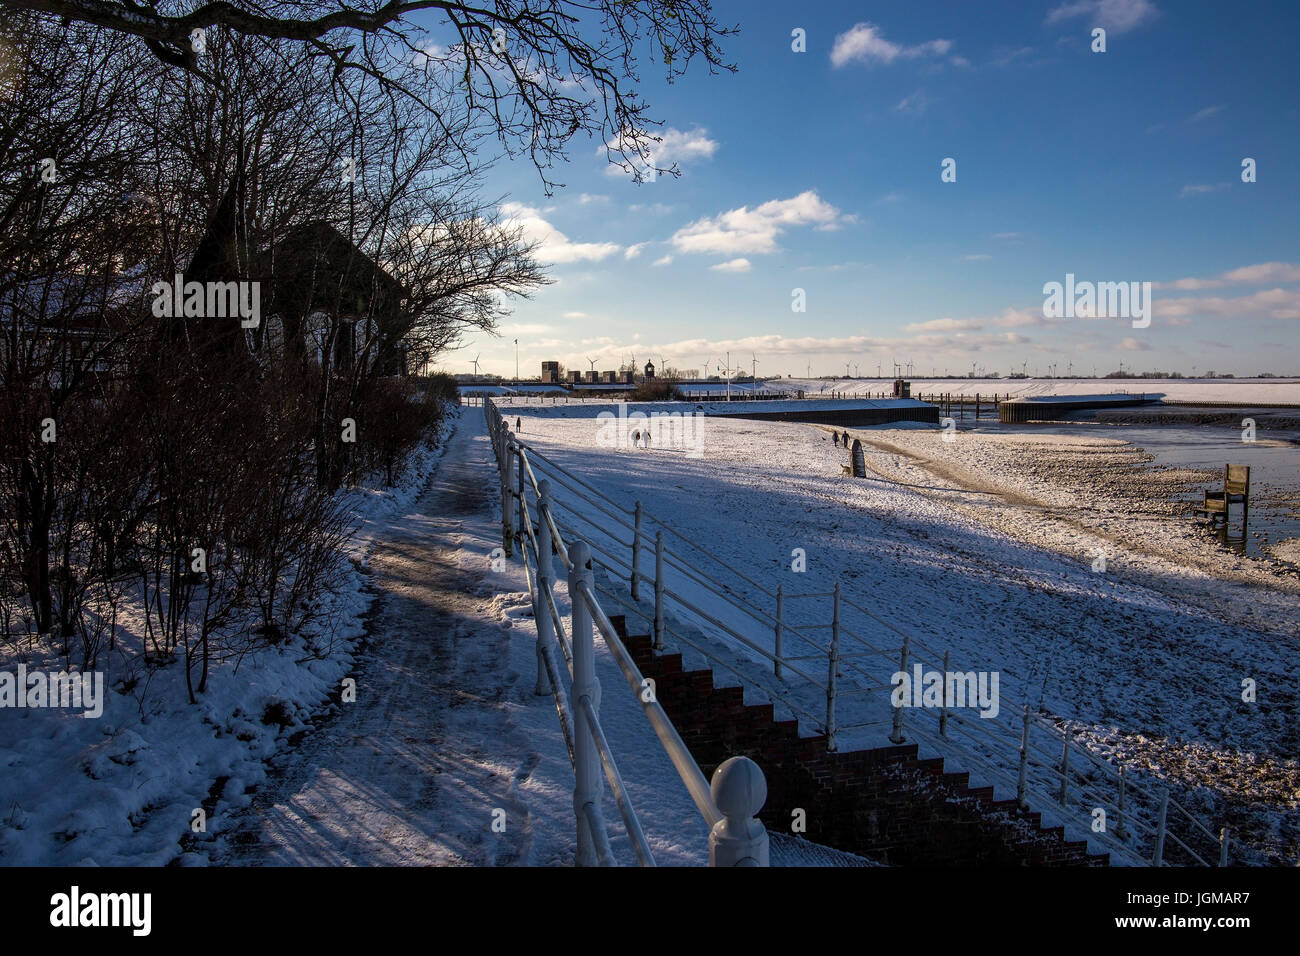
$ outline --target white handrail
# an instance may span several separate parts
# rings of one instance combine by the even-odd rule
[[[762,774],[749,758],[732,758],[718,768],[710,785],[701,771],[649,687],[596,596],[590,547],[578,538],[566,545],[551,512],[549,482],[537,480],[525,449],[513,439],[490,398],[484,402],[490,437],[502,477],[503,541],[517,540],[538,628],[538,693],[553,695],[575,771],[574,802],[578,834],[576,861],[579,865],[615,865],[601,809],[595,764],[600,763],[639,863],[654,867],[655,861],[599,718],[601,689],[594,670],[594,632],[598,628],[711,833],[709,858],[711,865],[767,865],[767,835],[761,824],[749,818],[762,806],[750,806]],[[563,621],[550,588],[552,547],[568,569],[571,607],[569,645],[565,646]],[[557,642],[571,662],[573,708],[567,706],[549,640]],[[531,484],[537,508],[531,510],[525,490]],[[714,793],[722,794],[726,812],[715,803]],[[517,508],[518,527],[513,527],[513,508]],[[538,520],[538,534],[533,529],[534,510]]]

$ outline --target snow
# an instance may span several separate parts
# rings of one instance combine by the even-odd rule
[[[364,571],[373,542],[399,524],[442,453],[442,446],[430,442],[417,449],[396,488],[369,486],[340,492],[357,530],[348,543],[349,564],[341,588],[326,599],[321,628],[291,638],[280,646],[214,665],[207,693],[192,707],[184,691],[183,663],[173,663],[149,675],[139,673],[140,615],[127,612],[119,619],[118,643],[127,653],[106,654],[107,703],[102,717],[92,720],[62,709],[0,709],[0,861],[6,865],[164,865],[181,853],[180,838],[190,831],[194,810],[204,807],[215,780],[228,777],[225,793],[239,795],[265,778],[264,760],[286,744],[352,668],[354,641],[363,632],[363,617],[370,603]],[[0,671],[15,672],[20,662],[32,670],[60,670],[64,664],[54,649],[21,639],[0,645]],[[261,722],[267,707],[279,703],[291,721],[284,729]],[[122,680],[136,678],[135,692],[123,692]],[[314,660],[307,642],[321,655]]]
[[[480,411],[468,410],[427,493],[390,525],[390,536],[371,553],[378,595],[370,648],[359,657],[358,705],[324,725],[277,761],[277,773],[247,812],[204,850],[213,863],[247,865],[572,865],[575,836],[572,769],[552,697],[535,695],[536,635],[524,572],[517,558],[494,571],[491,556],[501,541],[497,476]],[[658,865],[704,865],[709,832],[611,655],[597,636],[596,671],[603,688],[601,720]],[[636,860],[607,786],[604,811],[616,860],[627,866]],[[504,809],[505,833],[492,831],[492,814]],[[557,605],[567,613],[566,587],[557,588]]]
[[[1294,861],[1300,857],[1300,767],[1297,763],[1297,680],[1291,663],[1300,644],[1300,579],[1282,561],[1228,555],[1195,529],[1168,498],[1209,479],[1202,472],[1149,468],[1143,454],[1115,438],[1049,434],[962,432],[947,443],[935,427],[850,429],[866,443],[870,479],[841,477],[842,456],[824,427],[710,417],[700,458],[673,450],[604,449],[596,441],[598,405],[502,406],[508,417],[523,416],[521,439],[629,508],[638,499],[649,514],[705,545],[720,561],[706,567],[746,600],[761,605],[766,599],[720,562],[774,591],[827,592],[838,579],[845,598],[953,658],[953,670],[998,671],[1004,700],[1025,701],[1062,722],[1098,759],[1124,758],[1134,786],[1156,787],[1166,780],[1203,820],[1231,819],[1248,857]],[[772,685],[771,667],[705,622],[678,624],[754,680],[746,692],[761,700],[763,682]],[[842,725],[876,720],[875,726],[841,734],[841,749],[884,744],[892,709],[878,693],[843,708]],[[772,647],[772,630],[670,573],[670,584],[761,646]],[[797,626],[829,621],[828,599],[786,599],[786,621]],[[898,647],[898,635],[850,608],[843,624],[882,648]],[[569,524],[598,540],[587,521],[593,510],[570,497]],[[788,692],[816,715],[824,701],[792,684]],[[1005,781],[954,760],[1007,798]],[[875,680],[886,684],[894,667],[883,657],[869,666]],[[1242,679],[1258,684],[1259,703],[1241,701]],[[792,551],[806,551],[807,573],[792,573]],[[1086,837],[1086,820],[1066,819],[1074,838]],[[933,712],[909,712],[932,735]],[[1015,779],[1015,759],[1002,752],[1000,770]],[[705,666],[705,659],[685,648],[688,666]],[[1092,571],[1098,553],[1108,558],[1105,572]]]

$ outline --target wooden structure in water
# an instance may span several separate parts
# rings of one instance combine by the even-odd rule
[[[1025,397],[1005,400],[998,405],[999,421],[1004,424],[1034,421],[1058,421],[1076,411],[1110,408],[1121,408],[1155,404],[1160,401],[1160,396],[1139,396],[1124,394],[1107,395],[1047,396]]]
[[[1225,464],[1224,486],[1222,491],[1205,491],[1202,505],[1194,510],[1195,515],[1205,518],[1209,527],[1220,529],[1223,535],[1227,538],[1230,521],[1230,509],[1233,504],[1240,504],[1242,509],[1241,539],[1245,539],[1247,534],[1249,507],[1250,466]]]

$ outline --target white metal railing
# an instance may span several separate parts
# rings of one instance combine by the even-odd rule
[[[1089,838],[1127,862],[1226,865],[1230,835],[1226,826],[1217,833],[1170,796],[1168,788],[1105,760],[1074,741],[1065,722],[1001,693],[998,717],[968,717],[950,701],[910,717],[908,707],[867,705],[894,691],[893,675],[920,664],[923,669],[952,673],[952,656],[842,595],[838,581],[830,591],[794,594],[765,585],[635,503],[625,507],[512,434],[490,398],[485,403],[499,462],[517,457],[519,475],[509,495],[503,485],[503,538],[515,534],[508,515],[512,499],[542,498],[541,485],[555,483],[565,495],[546,494],[546,527],[554,541],[582,538],[592,558],[613,581],[626,581],[627,591],[593,586],[602,596],[647,621],[657,651],[668,635],[778,701],[800,720],[826,736],[828,749],[836,750],[841,734],[888,728],[888,741],[902,745],[910,736],[965,761],[1015,791],[1020,807],[1033,807],[1089,834]],[[770,678],[728,660],[716,645],[683,625],[682,621],[706,625],[749,658],[769,664]],[[830,622],[798,607],[806,601],[828,601]],[[772,635],[771,649],[753,638],[754,627]],[[643,584],[653,588],[652,600],[643,596]],[[643,569],[653,553],[653,574]]]
[[[549,481],[537,481],[524,447],[517,443],[490,398],[484,403],[488,429],[502,480],[503,549],[509,557],[517,550],[524,566],[537,629],[537,695],[552,695],[575,773],[574,805],[577,829],[576,865],[615,865],[602,810],[601,768],[640,866],[656,864],[600,720],[601,686],[595,672],[594,630],[598,629],[710,831],[709,858],[710,866],[768,866],[770,838],[756,817],[766,799],[766,784],[760,768],[745,756],[731,757],[716,769],[711,783],[707,781],[653,693],[652,683],[644,678],[596,596],[591,548],[579,538],[564,539],[553,516]],[[567,588],[570,607],[568,634],[554,596],[553,563],[557,555],[568,573]],[[572,681],[566,695],[554,651],[558,646],[566,661]]]

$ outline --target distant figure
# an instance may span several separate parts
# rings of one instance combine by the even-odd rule
[[[630,434],[631,443],[633,448],[640,448],[640,430],[633,430]]]
[[[516,431],[521,431],[521,418],[517,417],[516,422]]]
[[[833,431],[833,441],[837,448],[840,444],[839,433],[838,431]]]
[[[641,433],[642,447],[649,450],[651,446],[650,439],[650,435],[648,429]]]

